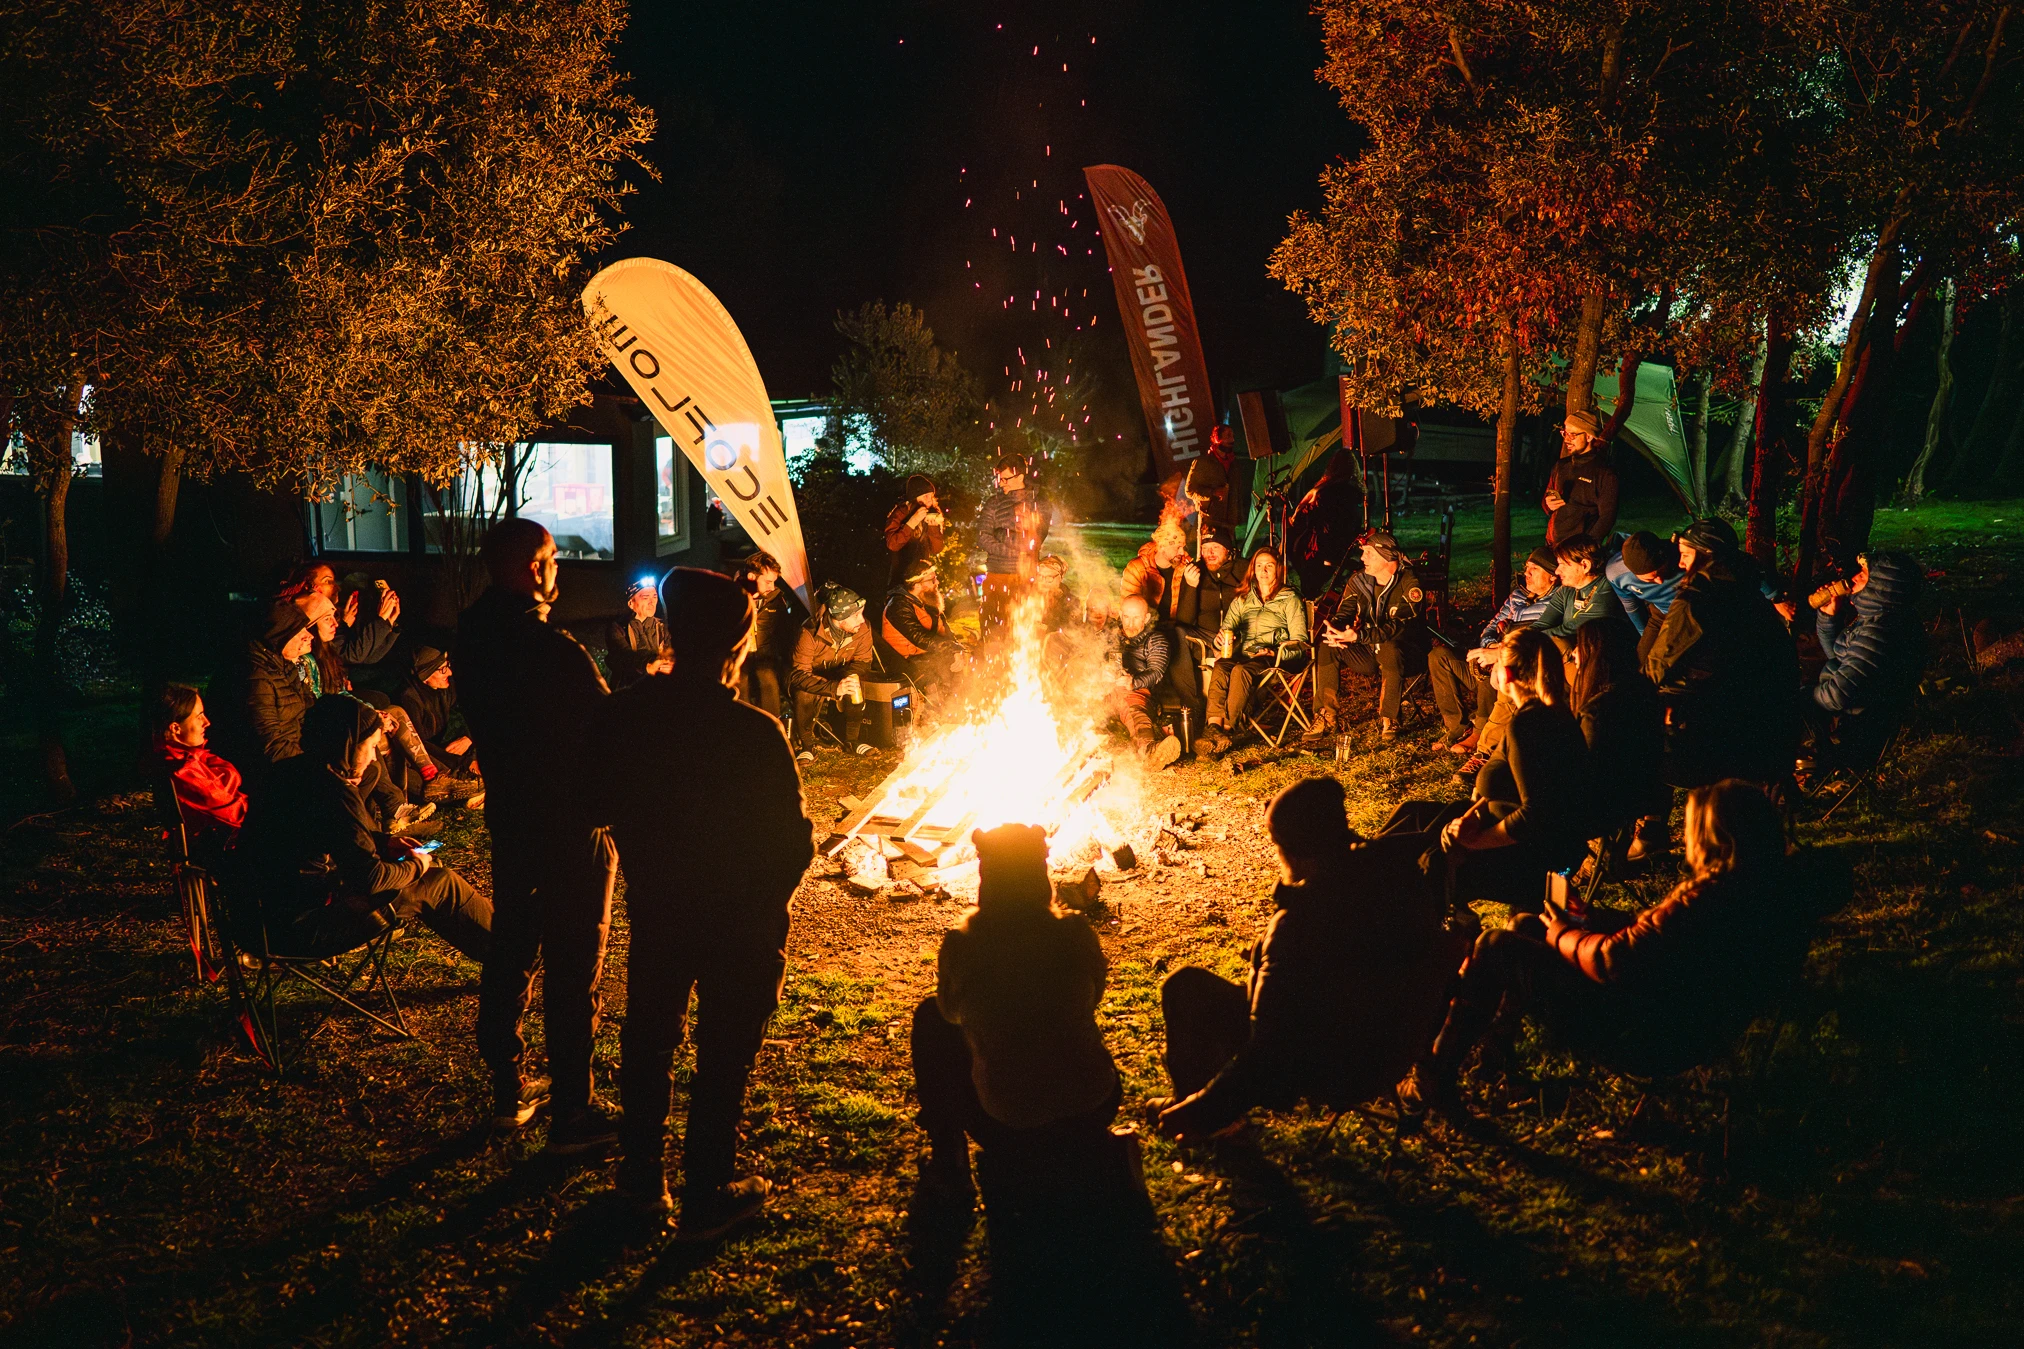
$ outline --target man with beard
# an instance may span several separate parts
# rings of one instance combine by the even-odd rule
[[[481,980],[478,1041],[493,1080],[495,1127],[521,1128],[548,1098],[549,1079],[523,1074],[524,1043],[520,1031],[537,965],[544,968],[545,1033],[555,1099],[548,1149],[569,1155],[606,1146],[617,1138],[612,1121],[592,1097],[592,1054],[617,861],[608,837],[590,818],[581,801],[582,737],[589,715],[608,694],[590,654],[567,633],[546,621],[559,592],[555,541],[539,522],[515,518],[492,528],[480,550],[492,584],[461,617],[454,656],[461,703],[487,782],[494,899],[493,946]]]

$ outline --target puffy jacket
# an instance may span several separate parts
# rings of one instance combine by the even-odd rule
[[[1189,560],[1184,554],[1164,573],[1156,563],[1157,545],[1148,541],[1125,566],[1121,578],[1120,599],[1139,596],[1145,599],[1156,618],[1166,621],[1177,617],[1176,606],[1182,588],[1181,574]]]
[[[266,764],[278,763],[301,753],[301,725],[315,695],[298,662],[288,661],[264,642],[253,642],[247,647],[244,698],[244,718],[251,732],[254,747]]]
[[[1868,581],[1863,589],[1844,601],[1841,613],[1820,613],[1816,633],[1828,658],[1812,694],[1815,704],[1828,712],[1851,712],[1896,705],[1916,686],[1925,658],[1925,635],[1917,616],[1917,602],[1924,585],[1923,569],[1912,559],[1898,552],[1871,556]]]
[[[247,799],[238,769],[205,746],[188,747],[159,738],[154,745],[155,767],[167,770],[181,814],[193,840],[216,832],[228,841],[242,827],[247,809]]]
[[[854,633],[846,633],[824,620],[813,620],[800,628],[792,658],[788,682],[794,690],[820,697],[836,697],[838,681],[852,664],[870,664],[876,660],[872,629],[869,623],[862,624]]]
[[[1150,622],[1136,637],[1125,635],[1120,628],[1116,632],[1119,659],[1134,691],[1155,690],[1166,677],[1172,665],[1175,640],[1168,631],[1159,624]]]
[[[986,570],[991,573],[1029,575],[1038,557],[1039,544],[1045,540],[1049,527],[1050,508],[1031,487],[1014,492],[994,491],[982,504],[979,515],[980,542],[986,556]],[[1022,512],[1029,517],[1023,523]]]
[[[1290,586],[1283,585],[1269,600],[1261,600],[1253,590],[1235,596],[1224,612],[1221,628],[1235,634],[1235,648],[1239,656],[1274,656],[1282,643],[1303,643],[1309,640],[1305,604]]]
[[[1521,580],[1512,590],[1504,602],[1479,634],[1478,647],[1486,648],[1498,645],[1506,631],[1515,627],[1532,625],[1544,611],[1552,591],[1545,596],[1532,596]]]

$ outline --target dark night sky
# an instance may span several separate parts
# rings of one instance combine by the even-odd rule
[[[1353,129],[1312,73],[1321,60],[1319,24],[1298,0],[1223,4],[1093,0],[1081,4],[901,3],[656,4],[638,0],[621,54],[638,96],[658,111],[661,131],[649,155],[664,176],[628,201],[630,227],[613,255],[656,255],[694,272],[721,297],[746,335],[774,397],[822,394],[839,344],[832,317],[869,299],[914,302],[1003,407],[1021,349],[1038,364],[1047,339],[1081,341],[1101,380],[1090,431],[1143,439],[1117,316],[1079,169],[1109,161],[1137,170],[1161,193],[1175,221],[1215,384],[1296,383],[1319,375],[1323,341],[1300,303],[1263,272],[1289,211],[1319,204],[1319,170],[1352,146]],[[1023,313],[1006,306],[1008,292],[1028,303],[1037,287],[1047,297]]]

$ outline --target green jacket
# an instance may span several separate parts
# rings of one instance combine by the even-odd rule
[[[1558,586],[1548,598],[1545,610],[1530,626],[1557,637],[1571,637],[1586,623],[1622,612],[1621,602],[1614,589],[1603,576],[1598,575],[1585,587],[1578,589],[1564,585]]]
[[[1222,616],[1222,630],[1236,633],[1235,648],[1239,656],[1275,655],[1280,644],[1287,642],[1304,642],[1309,638],[1305,604],[1291,586],[1283,586],[1270,600],[1260,600],[1254,592],[1245,592],[1232,599]]]

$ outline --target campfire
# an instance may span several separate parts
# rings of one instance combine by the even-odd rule
[[[1103,730],[1108,714],[1101,696],[1108,677],[1099,652],[1086,643],[1067,652],[1049,651],[1037,626],[1038,604],[1021,605],[1011,623],[1002,668],[974,681],[970,699],[920,728],[902,763],[850,811],[828,851],[834,858],[862,840],[856,870],[883,870],[883,859],[899,857],[940,871],[944,883],[962,879],[972,858],[971,832],[1007,823],[1037,824],[1049,832],[1051,860],[1056,867],[1112,869],[1145,817],[1137,761],[1127,753],[1112,759]]]

